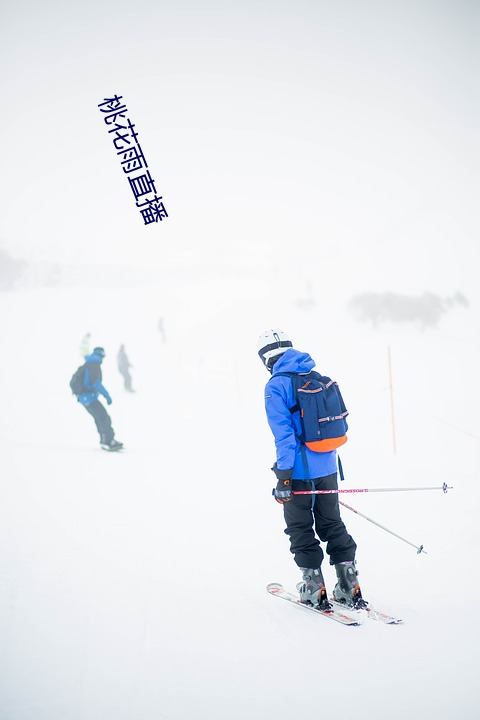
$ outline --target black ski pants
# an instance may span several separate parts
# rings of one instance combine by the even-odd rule
[[[353,539],[348,533],[341,518],[337,494],[326,494],[324,495],[295,495],[291,501],[284,504],[284,514],[286,525],[285,533],[290,537],[290,549],[298,566],[302,568],[319,568],[322,562],[324,554],[319,541],[326,542],[326,551],[330,558],[331,565],[355,559],[356,544]],[[305,481],[293,479],[292,484],[292,491],[337,489],[337,473],[323,477]]]
[[[99,400],[95,400],[90,404],[84,407],[93,417],[100,436],[100,442],[108,444],[114,439],[114,433],[111,422],[111,418],[103,405]]]

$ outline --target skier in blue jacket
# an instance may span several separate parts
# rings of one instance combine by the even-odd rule
[[[100,394],[104,397],[108,405],[112,404],[112,399],[102,383],[102,377],[101,364],[105,356],[105,350],[101,347],[95,347],[92,353],[85,357],[85,367],[83,383],[84,389],[77,397],[78,400],[93,417],[100,436],[100,443],[102,447],[107,450],[118,450],[122,448],[123,444],[115,440],[110,416],[98,398]]]
[[[286,525],[285,533],[290,537],[290,548],[296,563],[302,571],[303,582],[298,585],[301,601],[326,609],[330,608],[321,567],[324,554],[319,541],[326,542],[326,551],[330,558],[330,564],[335,566],[337,581],[333,593],[335,599],[350,607],[365,607],[357,577],[355,558],[356,545],[341,519],[337,494],[311,495],[294,495],[292,491],[337,489],[337,463],[336,450],[324,452],[314,452],[300,442],[301,427],[299,410],[289,411],[297,405],[291,378],[278,373],[308,374],[316,365],[309,354],[294,349],[288,336],[281,329],[271,329],[264,332],[258,339],[258,353],[267,369],[272,375],[265,388],[265,404],[268,423],[274,436],[276,448],[276,461],[272,467],[277,479],[277,485],[273,492],[275,499],[283,505]]]

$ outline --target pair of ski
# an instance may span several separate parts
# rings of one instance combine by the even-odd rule
[[[403,620],[385,613],[377,610],[369,606],[365,609],[361,610],[356,610],[347,608],[343,605],[331,599],[328,600],[332,605],[331,611],[324,611],[312,605],[308,605],[300,601],[299,597],[284,589],[283,585],[276,583],[270,583],[267,587],[267,591],[271,594],[293,603],[313,612],[345,625],[350,625],[357,626],[362,624],[365,615],[370,619],[389,624],[398,624],[403,622]]]

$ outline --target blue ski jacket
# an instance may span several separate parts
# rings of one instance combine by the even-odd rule
[[[102,383],[102,378],[101,365],[103,358],[99,355],[93,353],[85,357],[86,366],[84,380],[84,385],[88,392],[81,393],[77,399],[82,405],[87,406],[97,400],[100,393],[106,400],[109,405],[112,401],[110,396]]]
[[[265,405],[268,422],[275,439],[277,462],[278,469],[283,470],[293,469],[293,479],[304,480],[327,476],[336,472],[337,468],[337,459],[335,450],[327,452],[314,452],[303,446],[304,454],[298,437],[301,433],[300,415],[298,410],[291,415],[290,410],[296,403],[291,377],[278,376],[278,373],[287,372],[302,374],[307,373],[315,367],[315,363],[309,354],[289,348],[281,356],[274,365],[272,376],[265,388]]]

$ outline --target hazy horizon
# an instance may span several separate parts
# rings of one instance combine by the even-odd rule
[[[478,94],[473,91],[478,70],[478,5],[470,2],[392,2],[296,3],[189,3],[138,2],[133,13],[125,2],[5,4],[3,12],[0,79],[5,110],[2,115],[4,171],[0,180],[3,211],[0,220],[0,246],[27,260],[130,265],[135,267],[232,262],[245,266],[290,266],[292,248],[301,249],[300,267],[320,263],[326,256],[337,265],[346,281],[355,283],[362,274],[364,289],[418,291],[424,288],[447,291],[475,287],[478,255]],[[154,225],[144,226],[97,105],[114,93],[122,95],[170,217]]]

